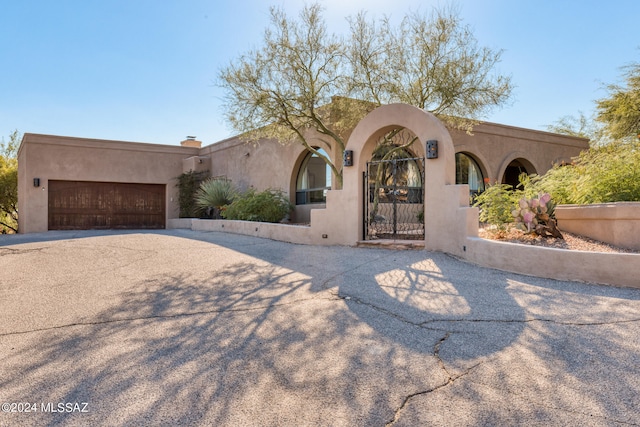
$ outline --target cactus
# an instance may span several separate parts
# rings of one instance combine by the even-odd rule
[[[546,237],[552,236],[553,237],[564,238],[558,229],[554,215],[555,204],[548,193],[544,193],[530,199],[523,197],[518,201],[517,208],[512,211],[512,215],[516,224],[517,228],[527,233],[535,233],[541,236]]]

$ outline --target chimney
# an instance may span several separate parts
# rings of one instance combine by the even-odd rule
[[[197,140],[195,136],[187,136],[185,140],[181,141],[181,146],[190,147],[201,148],[202,142]]]

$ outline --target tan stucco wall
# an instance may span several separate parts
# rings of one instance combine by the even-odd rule
[[[242,190],[252,187],[259,191],[269,188],[276,189],[289,193],[293,166],[304,151],[304,147],[298,144],[283,145],[273,140],[262,140],[258,143],[247,142],[236,137],[219,142],[205,147],[201,150],[200,155],[210,157],[210,169],[213,176],[223,176],[231,180]]]
[[[343,169],[343,189],[328,191],[326,209],[311,210],[311,228],[313,237],[324,236],[318,243],[327,244],[356,245],[363,237],[363,172],[380,137],[391,129],[402,127],[411,131],[418,139],[414,147],[417,155],[424,155],[427,140],[438,140],[438,158],[425,160],[425,249],[456,253],[462,252],[462,241],[469,233],[473,234],[474,230],[468,228],[468,224],[475,224],[477,234],[477,209],[468,207],[468,185],[455,185],[455,151],[450,135],[445,127],[434,115],[409,105],[393,104],[376,109],[364,118],[353,131],[346,145],[346,149],[353,150],[354,158],[354,165]]]
[[[518,244],[469,237],[466,242],[466,250],[462,257],[467,260],[477,264],[502,270],[540,277],[562,280],[570,280],[629,287],[640,288],[640,281],[637,274],[640,269],[640,254],[610,253],[574,251]]]
[[[509,163],[516,159],[524,159],[532,165],[535,171],[528,171],[542,175],[556,163],[569,162],[582,151],[589,148],[588,140],[574,137],[492,123],[483,123],[475,126],[471,135],[459,130],[450,130],[456,153],[460,152],[469,153],[479,164],[485,177],[489,179],[491,183],[500,182]]]
[[[210,157],[210,168],[212,176],[224,177],[231,180],[241,191],[252,187],[259,191],[270,189],[280,190],[289,195],[291,203],[295,203],[296,181],[298,171],[302,162],[308,153],[301,144],[282,144],[274,140],[264,140],[254,143],[235,137],[204,147],[201,151],[201,156]],[[324,203],[297,206],[291,218],[292,222],[300,222],[307,223],[310,219],[310,209],[324,209]],[[308,134],[311,145],[323,148],[332,156],[331,149],[312,135]]]
[[[283,190],[294,203],[296,178],[301,163],[307,154],[300,144],[283,145],[273,140],[263,140],[257,143],[248,143],[236,137],[200,148],[159,145],[30,134],[25,134],[19,153],[19,207],[21,232],[46,231],[47,179],[153,183],[167,184],[167,217],[177,217],[177,195],[173,180],[177,175],[188,170],[209,170],[212,176],[223,176],[231,180],[241,189],[253,187],[260,191],[269,188]],[[457,130],[448,130],[454,149],[443,154],[450,159],[454,152],[467,152],[478,162],[485,176],[492,182],[501,180],[507,166],[512,160],[520,158],[530,162],[538,173],[544,173],[554,162],[567,161],[588,147],[588,142],[583,139],[489,123],[484,123],[475,127],[473,136]],[[361,174],[371,156],[375,141],[383,130],[372,136],[355,153],[356,166],[345,169],[345,176],[353,172]],[[397,104],[383,107],[375,116],[380,123],[409,123],[401,117],[407,106]],[[309,222],[315,210],[321,217],[325,204],[298,206],[292,216],[292,222]],[[309,133],[311,144],[325,149],[334,159],[337,165],[341,165],[340,154],[323,143],[317,135]],[[357,197],[358,213],[362,215],[361,186],[355,193],[344,196],[335,195],[330,197],[349,199],[339,202],[351,206],[351,197]],[[443,177],[447,185],[455,183],[455,163],[447,161],[446,171]],[[414,149],[416,155],[424,156],[424,136]],[[425,115],[417,114],[410,126],[420,127]],[[32,184],[34,177],[40,177],[43,190],[36,191]],[[450,196],[456,198],[461,189],[448,189],[456,193]],[[468,193],[461,192],[461,197],[468,197]]]
[[[166,184],[166,210],[167,218],[178,217],[178,195],[175,178],[183,172],[182,160],[198,154],[198,148],[99,140],[34,134],[26,133],[23,138],[18,154],[19,176],[18,188],[19,206],[19,229],[21,233],[41,232],[48,230],[48,180],[96,181],[130,183]],[[33,186],[33,178],[40,178],[40,187]]]
[[[472,134],[457,130],[448,129],[454,148],[455,153],[462,152],[469,154],[479,163],[485,177],[492,183],[501,180],[507,166],[513,159],[523,159],[532,165],[537,173],[542,174],[552,167],[554,163],[570,160],[588,147],[588,141],[584,139],[490,123],[483,123],[476,126]],[[252,186],[258,190],[263,190],[267,188],[279,189],[289,194],[291,202],[295,203],[296,178],[301,163],[307,153],[300,144],[291,144],[285,145],[273,140],[262,140],[257,143],[248,142],[235,137],[204,147],[199,155],[210,157],[210,168],[213,176],[223,176],[231,180],[243,190]],[[292,219],[296,222],[310,222],[310,209],[323,209],[323,205],[297,206]],[[340,165],[339,153],[335,153],[321,141],[319,137],[310,131],[306,134],[312,145],[324,148],[336,160],[336,164]],[[371,141],[369,145],[360,155],[358,168],[363,171],[365,162],[370,160],[374,146]],[[418,144],[412,148],[417,156],[424,156],[424,144]],[[398,110],[402,106],[397,103],[394,107],[385,106],[385,115],[393,115],[392,110]],[[455,183],[455,175],[448,177],[448,183]]]
[[[561,205],[556,207],[555,214],[558,221],[558,226],[561,230],[580,235],[628,249],[640,250],[640,202],[619,202],[588,205]]]

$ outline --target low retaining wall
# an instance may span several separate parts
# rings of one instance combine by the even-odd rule
[[[184,228],[206,232],[215,231],[246,235],[299,244],[314,244],[312,237],[312,232],[311,227],[294,225],[271,223],[245,221],[225,220],[192,219],[185,218],[177,220],[169,220],[167,228]]]
[[[580,235],[621,247],[640,251],[640,202],[619,202],[588,205],[561,205],[556,207],[555,213],[560,230]]]
[[[167,219],[166,228],[169,229],[191,229],[192,225],[193,218],[170,218],[172,219]]]
[[[467,261],[491,268],[544,278],[579,281],[628,287],[640,288],[640,254],[610,253],[575,251],[517,244],[466,236],[463,240],[463,250],[456,254]],[[170,219],[167,224],[167,228],[185,228],[197,231],[215,231],[246,235],[299,244],[318,244],[318,240],[314,234],[312,227],[243,221],[188,219]],[[332,244],[331,240],[323,240],[328,244]]]
[[[462,257],[469,261],[480,265],[507,271],[540,277],[563,280],[571,280],[628,287],[640,288],[640,254],[626,253],[611,253],[575,251],[503,242],[473,237],[467,237],[466,242],[466,249]]]

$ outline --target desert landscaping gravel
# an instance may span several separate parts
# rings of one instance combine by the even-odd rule
[[[516,229],[512,228],[504,232],[493,232],[480,229],[480,237],[514,243],[541,246],[561,249],[581,251],[589,251],[611,253],[639,253],[640,251],[619,247],[602,242],[582,236],[566,232],[562,232],[564,238],[543,237],[533,234],[525,233]]]

